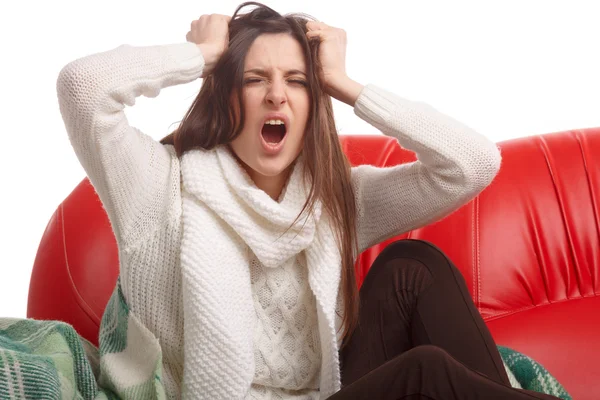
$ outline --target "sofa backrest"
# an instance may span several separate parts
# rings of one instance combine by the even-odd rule
[[[515,139],[499,143],[503,158],[501,170],[492,184],[473,200],[449,216],[433,224],[398,236],[362,253],[359,279],[363,278],[374,259],[389,241],[407,237],[428,240],[439,246],[462,271],[475,302],[485,319],[496,317],[533,307],[571,299],[597,296],[600,292],[600,128],[563,132]],[[414,160],[414,154],[399,147],[395,139],[382,136],[343,136],[342,141],[345,151],[353,165],[368,163],[383,167]]]
[[[496,342],[528,355],[548,369],[576,400],[600,399],[600,209],[600,129],[586,129],[515,139],[499,143],[503,156],[501,170],[491,185],[472,201],[436,223],[400,235],[365,251],[361,256],[358,272],[359,281],[363,279],[376,256],[391,241],[408,237],[432,242],[442,249],[461,271],[473,298]],[[344,137],[343,144],[353,164],[371,163],[384,167],[411,160],[412,154],[400,148],[394,139],[379,136],[370,138]]]

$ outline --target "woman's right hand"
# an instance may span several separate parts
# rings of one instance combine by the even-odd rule
[[[196,44],[200,47],[205,61],[205,65],[202,75],[203,78],[209,75],[212,71],[214,66],[228,46],[229,38],[229,23],[232,17],[218,14],[212,14],[210,15],[202,15],[199,19],[192,21],[190,30],[186,35],[186,40]]]

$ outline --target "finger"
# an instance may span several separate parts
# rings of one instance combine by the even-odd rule
[[[228,23],[231,21],[231,16],[220,14],[212,14],[209,16],[223,20]]]
[[[329,26],[326,24],[321,22],[315,21],[308,21],[306,25],[307,26],[307,30],[311,31],[316,30],[322,30],[327,28]]]
[[[190,42],[192,41],[191,38],[191,33],[189,30],[186,35],[186,41]]]
[[[313,31],[308,31],[306,34],[309,39],[314,38],[319,38],[321,39],[325,37],[325,35],[326,31],[322,30],[311,30]]]
[[[314,21],[309,21],[306,23],[306,27],[308,31],[314,30],[317,29],[317,28]]]

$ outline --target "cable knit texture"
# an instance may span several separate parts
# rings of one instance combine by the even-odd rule
[[[270,398],[274,399],[299,398],[318,399],[318,379],[320,364],[320,341],[317,330],[316,301],[308,284],[307,268],[302,256],[298,256],[278,268],[265,268],[255,256],[251,260],[250,269],[253,298],[258,320],[254,332],[254,355],[256,371],[249,398],[256,399]],[[274,393],[274,388],[283,388],[282,393]],[[267,387],[272,394],[268,395]]]
[[[128,124],[123,108],[134,105],[137,96],[156,97],[162,88],[193,81],[201,76],[204,60],[198,47],[190,42],[165,45],[139,47],[126,45],[70,62],[59,74],[57,88],[60,108],[73,148],[104,205],[118,243],[122,289],[129,308],[158,339],[162,349],[166,391],[173,398],[218,399],[315,397],[326,398],[340,388],[336,307],[339,303],[340,257],[328,219],[319,204],[314,215],[306,216],[283,237],[279,237],[299,212],[307,191],[301,181],[301,162],[297,162],[281,200],[276,202],[256,187],[226,148],[218,147],[210,151],[193,150],[178,159],[171,146],[164,146]],[[357,224],[360,251],[383,240],[441,218],[473,198],[490,183],[500,167],[500,153],[493,142],[426,105],[406,100],[370,84],[365,86],[357,101],[354,113],[417,154],[417,162],[389,168],[363,166],[352,168],[352,183],[358,207]],[[307,325],[316,324],[316,329],[299,329],[297,325],[303,318]]]

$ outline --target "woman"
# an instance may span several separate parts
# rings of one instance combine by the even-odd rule
[[[460,274],[437,248],[420,241],[395,242],[378,257],[358,295],[353,264],[359,252],[390,237],[441,218],[473,198],[491,182],[500,167],[500,154],[494,143],[423,104],[407,101],[372,85],[362,86],[345,73],[345,32],[302,16],[283,16],[257,3],[242,3],[232,18],[220,15],[203,16],[191,24],[186,43],[146,47],[124,46],[75,61],[63,68],[58,80],[59,105],[74,149],[107,210],[119,247],[120,269],[119,289],[132,314],[161,346],[165,390],[172,398],[280,399],[531,398],[548,399],[553,397],[511,389],[494,343],[472,303]],[[357,115],[418,154],[418,162],[392,168],[350,167],[340,147],[333,118],[331,96],[353,107]],[[158,143],[129,125],[122,109],[140,95],[156,96],[163,88],[201,78],[205,78],[200,92],[176,132]],[[249,4],[258,7],[244,14],[239,11]]]

